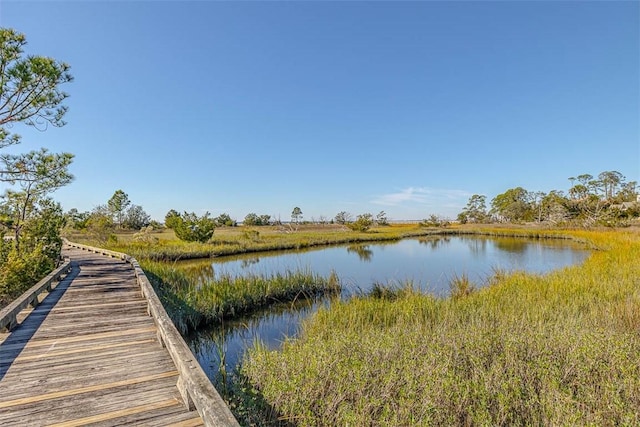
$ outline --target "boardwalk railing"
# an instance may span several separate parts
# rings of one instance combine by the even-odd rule
[[[239,424],[203,370],[171,320],[145,274],[136,259],[126,254],[65,241],[69,246],[123,260],[132,265],[143,296],[148,301],[148,314],[153,317],[158,329],[158,340],[168,351],[179,373],[177,386],[185,404],[189,410],[197,410],[206,426],[238,426]]]
[[[42,292],[50,292],[54,283],[60,281],[62,277],[71,271],[71,264],[70,260],[66,259],[63,264],[49,274],[43,279],[33,286],[18,298],[0,311],[0,332],[6,331],[10,331],[15,328],[18,324],[17,318],[19,313],[29,305],[35,308],[40,302],[39,297]]]

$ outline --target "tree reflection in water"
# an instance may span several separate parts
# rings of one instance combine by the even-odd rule
[[[351,245],[346,248],[348,253],[356,253],[361,261],[366,262],[371,262],[373,255],[373,250],[369,249],[369,245]]]

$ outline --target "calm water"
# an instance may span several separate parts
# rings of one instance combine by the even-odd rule
[[[588,256],[588,252],[572,242],[560,240],[535,240],[508,238],[491,238],[454,236],[448,237],[439,236],[384,243],[358,244],[299,251],[252,254],[196,262],[190,261],[178,264],[182,268],[198,274],[201,280],[210,280],[220,274],[244,275],[249,274],[268,274],[280,271],[307,269],[327,277],[334,270],[340,278],[343,288],[342,297],[347,298],[355,293],[368,291],[374,283],[403,283],[409,280],[427,292],[446,297],[451,278],[465,274],[478,286],[482,286],[496,269],[512,271],[517,270],[540,273],[580,263]],[[257,338],[272,348],[277,348],[285,337],[295,336],[301,320],[313,313],[321,304],[330,304],[327,298],[272,307],[248,317],[192,334],[187,340],[201,365],[212,379],[216,380],[221,354],[225,354],[225,363],[229,369],[235,367],[246,349],[252,346]]]

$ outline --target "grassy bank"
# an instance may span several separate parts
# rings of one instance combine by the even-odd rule
[[[151,234],[152,241],[135,241],[132,233],[117,233],[117,240],[104,243],[93,241],[90,235],[78,234],[67,236],[71,240],[129,254],[140,260],[168,261],[214,257],[255,252],[307,248],[324,245],[397,240],[408,237],[432,234],[437,230],[425,228],[415,224],[378,227],[366,232],[354,232],[342,226],[323,226],[307,227],[303,226],[295,232],[275,226],[250,228],[238,227],[217,229],[211,241],[207,243],[185,242],[178,240],[171,230]]]
[[[334,274],[326,278],[308,271],[289,271],[283,274],[261,275],[253,275],[238,277],[223,275],[212,281],[205,279],[197,271],[191,272],[177,269],[170,264],[146,260],[139,262],[152,283],[177,328],[183,333],[196,328],[202,324],[213,324],[251,312],[276,302],[291,301],[329,292],[337,292],[341,289],[338,279]]]
[[[598,248],[583,265],[567,268],[542,276],[521,273],[496,275],[489,286],[470,293],[460,292],[456,298],[438,299],[407,289],[334,303],[330,309],[322,309],[304,324],[300,339],[288,341],[278,353],[259,347],[250,351],[242,370],[270,406],[285,419],[304,426],[325,425],[640,425],[640,235],[636,232],[612,232],[569,232],[570,236]],[[490,233],[513,233],[498,228]],[[546,232],[533,231],[541,237],[549,236]]]

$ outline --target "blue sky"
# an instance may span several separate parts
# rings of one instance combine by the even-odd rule
[[[518,185],[533,191],[568,190],[570,176],[616,169],[630,180],[640,180],[640,2],[535,1],[529,2],[389,2],[293,1],[289,2],[181,1],[1,1],[0,26],[16,28],[28,37],[27,53],[50,56],[69,63],[75,80],[63,88],[69,93],[66,127],[37,131],[17,125],[12,130],[23,135],[20,152],[42,147],[74,153],[74,182],[53,195],[66,209],[92,210],[120,188],[156,219],[162,220],[168,209],[229,214],[240,221],[249,211],[289,219],[293,207],[300,206],[306,219],[333,216],[341,210],[356,213],[386,211],[390,219],[421,219],[433,214],[454,218],[473,193],[492,197]]]

